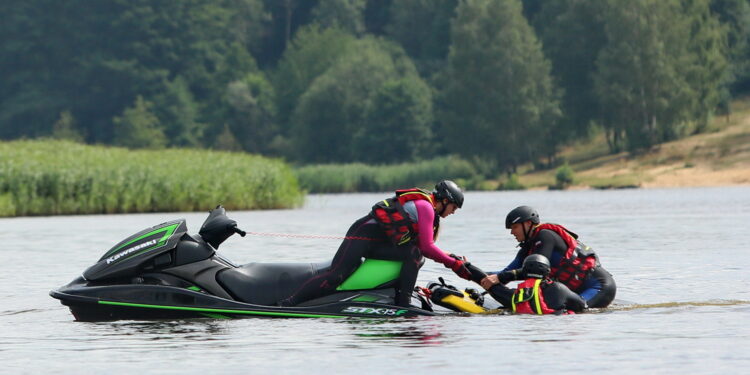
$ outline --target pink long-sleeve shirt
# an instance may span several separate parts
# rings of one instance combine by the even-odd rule
[[[432,205],[429,201],[419,199],[410,201],[405,204],[404,208],[410,216],[413,214],[411,207],[407,207],[413,203],[416,209],[416,217],[411,218],[417,222],[418,230],[418,247],[424,256],[442,264],[447,267],[451,267],[457,261],[435,245],[434,241],[433,224],[436,213]]]

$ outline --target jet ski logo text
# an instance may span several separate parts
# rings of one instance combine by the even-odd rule
[[[401,310],[385,308],[376,308],[362,307],[350,306],[341,311],[345,313],[367,314],[378,315],[399,316],[407,312],[407,310]]]
[[[117,254],[111,257],[106,259],[107,264],[109,264],[124,256],[144,248],[147,247],[154,245],[158,242],[154,239],[149,241],[148,241],[128,249]]]

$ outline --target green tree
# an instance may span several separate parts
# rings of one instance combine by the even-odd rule
[[[312,20],[323,28],[336,28],[344,30],[353,35],[359,35],[363,34],[365,30],[364,19],[365,0],[319,0],[318,4],[312,11]]]
[[[64,111],[60,114],[60,118],[54,123],[52,131],[52,138],[59,139],[63,139],[81,143],[84,139],[83,135],[76,128],[75,121],[70,111]]]
[[[249,74],[241,80],[234,81],[228,85],[225,96],[227,113],[223,116],[228,122],[229,129],[239,143],[245,151],[256,153],[271,153],[270,145],[272,140],[278,133],[275,117],[275,109],[273,88],[261,72]]]
[[[328,70],[340,57],[347,52],[356,40],[352,35],[338,29],[323,29],[315,25],[299,30],[289,48],[284,54],[276,69],[271,75],[271,79],[276,95],[276,106],[279,116],[278,120],[285,129],[291,115],[297,106],[300,96],[307,91],[312,82]],[[286,135],[287,131],[281,130]]]
[[[750,90],[750,3],[746,0],[713,0],[710,3],[711,12],[718,17],[720,22],[727,27],[727,45],[728,49],[727,56],[730,63],[728,85],[733,93],[746,93]],[[724,93],[724,100],[728,102],[729,94]]]
[[[685,12],[681,1],[638,0],[626,3],[608,0],[604,16],[607,44],[601,51],[597,61],[597,70],[594,81],[601,108],[601,121],[608,132],[608,140],[613,151],[619,151],[625,144],[630,151],[647,149],[653,145],[679,136],[681,128],[689,121],[703,121],[719,101],[715,91],[721,84],[722,57],[715,55],[721,51],[721,33],[715,33],[715,24],[706,13],[695,11],[706,4],[693,3],[692,14]]]
[[[429,155],[432,147],[432,100],[430,88],[418,77],[411,76],[398,80],[385,82],[377,91],[368,103],[363,121],[363,126],[355,132],[352,143],[357,160],[372,163],[396,163],[415,160]]]
[[[545,56],[549,58],[552,64],[552,72],[564,93],[561,104],[563,116],[555,133],[559,139],[564,141],[588,135],[590,125],[597,117],[597,95],[594,90],[593,75],[596,68],[595,63],[599,52],[606,42],[602,20],[603,2],[582,0],[546,0],[537,14],[533,25],[541,39]]]
[[[300,98],[292,119],[293,127],[292,135],[298,159],[307,162],[342,162],[360,158],[358,150],[351,147],[353,135],[364,125],[364,116],[372,96],[387,82],[409,76],[416,77],[417,73],[411,61],[401,48],[379,39],[366,38],[358,41],[329,69],[315,80]]]
[[[711,0],[683,0],[683,11],[688,18],[689,42],[687,48],[691,61],[684,69],[690,85],[694,93],[690,107],[692,108],[691,119],[696,124],[694,132],[699,133],[706,130],[712,116],[725,95],[725,89],[731,77],[726,56],[727,52],[727,28],[722,25],[718,17],[710,11]],[[680,134],[668,134],[665,138],[670,139]]]
[[[443,68],[446,60],[451,43],[450,36],[450,23],[455,15],[455,11],[459,0],[411,0],[409,1],[399,1],[392,4],[391,9],[392,19],[386,27],[387,36],[396,41],[402,46],[414,61],[423,77],[429,77]]]
[[[151,112],[152,103],[146,101],[140,96],[138,96],[133,106],[124,110],[123,114],[114,118],[115,145],[131,148],[163,148],[167,142],[166,138],[159,126],[159,121],[156,115]]]
[[[57,115],[64,110],[70,110],[89,141],[109,143],[113,140],[112,119],[132,103],[138,95],[156,102],[165,90],[165,82],[174,82],[177,76],[182,78],[198,107],[197,122],[216,121],[212,114],[213,100],[221,96],[227,84],[245,75],[248,71],[238,61],[243,42],[253,44],[242,38],[235,21],[238,8],[250,4],[252,0],[191,0],[156,2],[149,0],[118,0],[90,2],[38,0],[23,2],[12,0],[2,26],[3,36],[0,48],[0,68],[9,78],[0,90],[0,135],[12,137],[48,134]],[[165,125],[172,122],[165,118]]]
[[[550,63],[543,55],[541,46],[533,31],[521,13],[521,3],[517,0],[468,0],[459,5],[452,30],[453,43],[450,50],[447,73],[444,79],[441,101],[446,110],[442,118],[441,137],[450,140],[450,148],[466,156],[496,161],[499,168],[512,172],[520,163],[530,161],[547,151],[541,149],[544,140],[549,136],[546,132],[560,116],[558,93],[553,84],[550,73]]]
[[[154,106],[154,113],[157,116],[167,138],[168,145],[180,147],[197,147],[202,146],[201,140],[203,137],[204,125],[198,122],[199,110],[198,103],[196,103],[185,79],[178,75],[174,80],[165,82],[163,90],[155,95],[153,100]]]
[[[232,132],[229,126],[225,124],[220,132],[214,140],[212,148],[219,150],[226,151],[242,151],[242,146]]]

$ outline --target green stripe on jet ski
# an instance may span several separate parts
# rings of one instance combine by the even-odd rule
[[[119,302],[109,301],[105,301],[99,300],[98,304],[121,306],[132,307],[149,308],[173,310],[191,311],[211,313],[221,313],[238,314],[255,315],[276,316],[299,317],[326,318],[344,318],[347,316],[314,314],[296,313],[285,313],[279,312],[257,311],[235,310],[222,309],[200,308],[171,306],[159,305],[139,304]]]

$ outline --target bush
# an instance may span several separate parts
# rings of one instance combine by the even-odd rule
[[[556,184],[549,187],[552,189],[565,189],[574,183],[574,171],[567,163],[557,168],[555,176],[556,180]]]
[[[406,187],[421,186],[427,188],[432,188],[436,182],[445,179],[473,181],[479,176],[472,164],[465,160],[454,157],[443,157],[425,161],[392,165],[371,166],[359,163],[345,164],[329,164],[304,166],[295,170],[302,188],[311,193],[373,192],[388,191]]]
[[[514,173],[509,176],[508,179],[501,183],[498,189],[501,190],[525,190],[526,186],[521,183],[520,182],[518,175]]]

